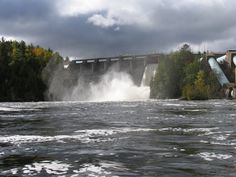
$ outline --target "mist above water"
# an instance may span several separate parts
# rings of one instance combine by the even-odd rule
[[[75,74],[71,74],[69,70],[62,69],[62,67],[58,67],[52,70],[49,68],[44,69],[48,72],[50,71],[51,74],[47,82],[48,86],[48,90],[47,91],[46,96],[48,100],[57,101],[118,101],[126,101],[145,100],[149,98],[150,94],[150,87],[146,85],[137,86],[134,83],[131,76],[128,73],[119,71],[116,66],[112,66],[103,76],[102,74],[97,81],[89,81],[89,78],[80,74],[78,78],[76,78]]]
[[[82,77],[79,80],[77,84],[72,90],[71,94],[66,93],[63,98],[64,102],[66,100],[87,101],[128,101],[149,99],[150,89],[148,86],[141,86],[139,87],[134,84],[130,75],[124,72],[114,71],[116,70],[112,70],[101,76],[100,80],[96,83],[85,84],[85,82]]]

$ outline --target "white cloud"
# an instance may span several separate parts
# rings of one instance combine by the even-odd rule
[[[121,0],[117,1],[107,0],[57,0],[56,6],[60,15],[68,17],[72,16],[91,15],[87,21],[97,26],[105,27],[112,26],[115,24],[124,25],[130,25],[134,24],[139,25],[150,26],[151,22],[151,17],[150,19],[149,13],[145,7],[145,4],[150,4],[151,1],[135,0]]]
[[[194,7],[198,8],[201,7],[199,8],[205,7],[209,8],[219,6],[224,6],[225,4],[225,0],[178,0],[178,2],[177,2],[174,0],[167,0],[167,2],[172,2],[168,4],[172,7],[181,8],[185,7],[189,7],[193,8]],[[183,8],[182,10],[184,10]]]
[[[211,41],[203,41],[200,43],[195,44],[197,43],[182,42],[178,44],[176,48],[175,49],[173,45],[169,50],[173,50],[173,47],[175,50],[179,50],[184,44],[189,44],[192,50],[192,51],[197,52],[201,51],[202,52],[206,51],[215,52],[223,52],[221,53],[228,51],[226,50],[236,49],[231,47],[236,44],[236,38],[232,37],[229,38],[221,39],[219,39]]]
[[[189,10],[190,14],[192,10],[194,16],[195,15],[198,16],[198,14],[202,15],[204,14],[212,16],[212,8],[215,8],[217,10],[224,9],[225,6],[230,6],[228,1],[228,3],[223,0],[177,0],[179,1],[173,0],[56,0],[56,6],[60,15],[66,17],[88,15],[88,22],[96,26],[99,26],[103,28],[107,28],[116,25],[120,26],[125,25],[135,26],[145,30],[152,29],[160,28],[164,29],[168,28],[172,28],[171,24],[167,21],[165,16],[169,16],[175,20],[173,24],[182,19],[175,19],[179,17],[172,16],[169,14],[160,14],[163,12],[174,12],[178,14],[184,11]],[[209,15],[208,9],[211,11]]]
[[[105,4],[106,0],[57,0],[56,2],[56,6],[60,15],[65,16],[75,16],[87,14],[96,12],[97,11],[101,11],[106,9],[106,8]]]
[[[24,37],[19,36],[7,35],[3,35],[5,40],[10,41],[18,41],[25,40],[23,41],[28,42],[28,40],[23,38]],[[1,37],[1,36],[0,35],[0,37]]]
[[[94,24],[96,26],[98,26],[106,28],[111,27],[115,25],[119,25],[120,24],[119,20],[112,17],[105,17],[99,14],[96,14],[94,15],[88,19],[88,22]]]

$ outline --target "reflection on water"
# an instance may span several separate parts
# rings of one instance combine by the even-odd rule
[[[174,100],[159,100],[157,101],[129,102],[56,102],[34,103],[0,103],[0,176],[79,176],[177,176],[181,177],[188,176],[236,176],[236,136],[235,125],[236,115],[234,110],[236,105],[233,101],[217,100],[202,102],[189,102]]]

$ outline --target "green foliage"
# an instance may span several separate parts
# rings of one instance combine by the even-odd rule
[[[208,99],[208,84],[207,86],[204,80],[205,79],[205,75],[204,71],[200,70],[197,74],[196,78],[193,85],[188,84],[183,87],[183,96],[188,100],[204,100]]]
[[[176,98],[181,97],[182,92],[182,88],[184,84],[184,69],[185,65],[192,62],[194,57],[194,56],[190,49],[188,45],[185,45],[178,51],[162,57],[160,60],[158,67],[157,72],[154,78],[151,83],[151,98]]]
[[[158,67],[157,72],[150,85],[151,89],[150,98],[178,98],[182,97],[188,100],[204,100],[210,98],[218,98],[220,95],[220,86],[214,73],[210,69],[207,62],[203,60],[200,63],[199,59],[201,56],[200,52],[198,55],[192,53],[190,47],[185,44],[180,50],[165,56],[161,57]]]
[[[57,53],[55,53],[51,50],[47,50],[40,47],[36,47],[32,45],[26,45],[24,41],[19,42],[15,41],[5,41],[3,37],[0,43],[0,101],[40,101],[44,100],[44,92],[46,91],[47,87],[45,83],[42,78],[42,72],[45,67],[49,61],[54,60],[58,60],[62,61],[62,57]]]
[[[200,62],[198,60],[194,60],[193,62],[189,64],[184,67],[184,75],[185,75],[184,79],[184,83],[187,84],[193,84],[196,78],[197,74],[201,68]]]
[[[152,87],[156,87],[156,94],[152,93],[154,97],[158,96],[160,98],[166,98],[177,97],[179,94],[179,84],[174,84],[176,83],[175,80],[178,80],[179,75],[181,74],[179,68],[178,70],[179,66],[176,63],[176,61],[173,61],[168,55],[161,60],[160,61],[156,75],[154,78],[154,82],[159,83],[156,85],[157,84],[152,85]],[[154,95],[157,94],[159,95]]]

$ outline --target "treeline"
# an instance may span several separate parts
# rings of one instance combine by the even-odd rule
[[[23,41],[19,42],[15,41],[5,41],[3,37],[0,41],[0,102],[7,101],[33,101],[56,100],[62,100],[62,93],[69,90],[77,81],[74,73],[63,69],[63,58],[56,52],[54,52],[50,49],[45,49],[40,46],[28,45]],[[181,98],[189,100],[198,99],[221,98],[221,87],[217,80],[216,76],[209,66],[206,60],[198,60],[202,57],[201,52],[197,55],[193,53],[188,45],[184,45],[180,50],[167,55],[163,55],[160,60],[156,74],[150,84],[151,91],[150,96],[152,98],[159,98],[163,99],[170,98]]]
[[[214,72],[210,68],[206,60],[202,59],[201,61],[202,53],[194,54],[191,50],[189,45],[185,44],[180,50],[172,53],[168,55],[163,55],[160,60],[158,67],[157,72],[155,76],[152,80],[150,85],[151,89],[150,98],[156,98],[165,99],[180,98],[190,100],[202,100],[221,97],[221,87]]]
[[[44,94],[47,89],[47,81],[50,76],[50,72],[43,72],[47,64],[51,63],[51,68],[55,67],[58,63],[62,63],[63,59],[57,52],[54,52],[50,49],[45,49],[39,46],[28,45],[23,41],[19,42],[15,41],[6,41],[3,37],[0,41],[0,101],[41,101],[45,100]]]

